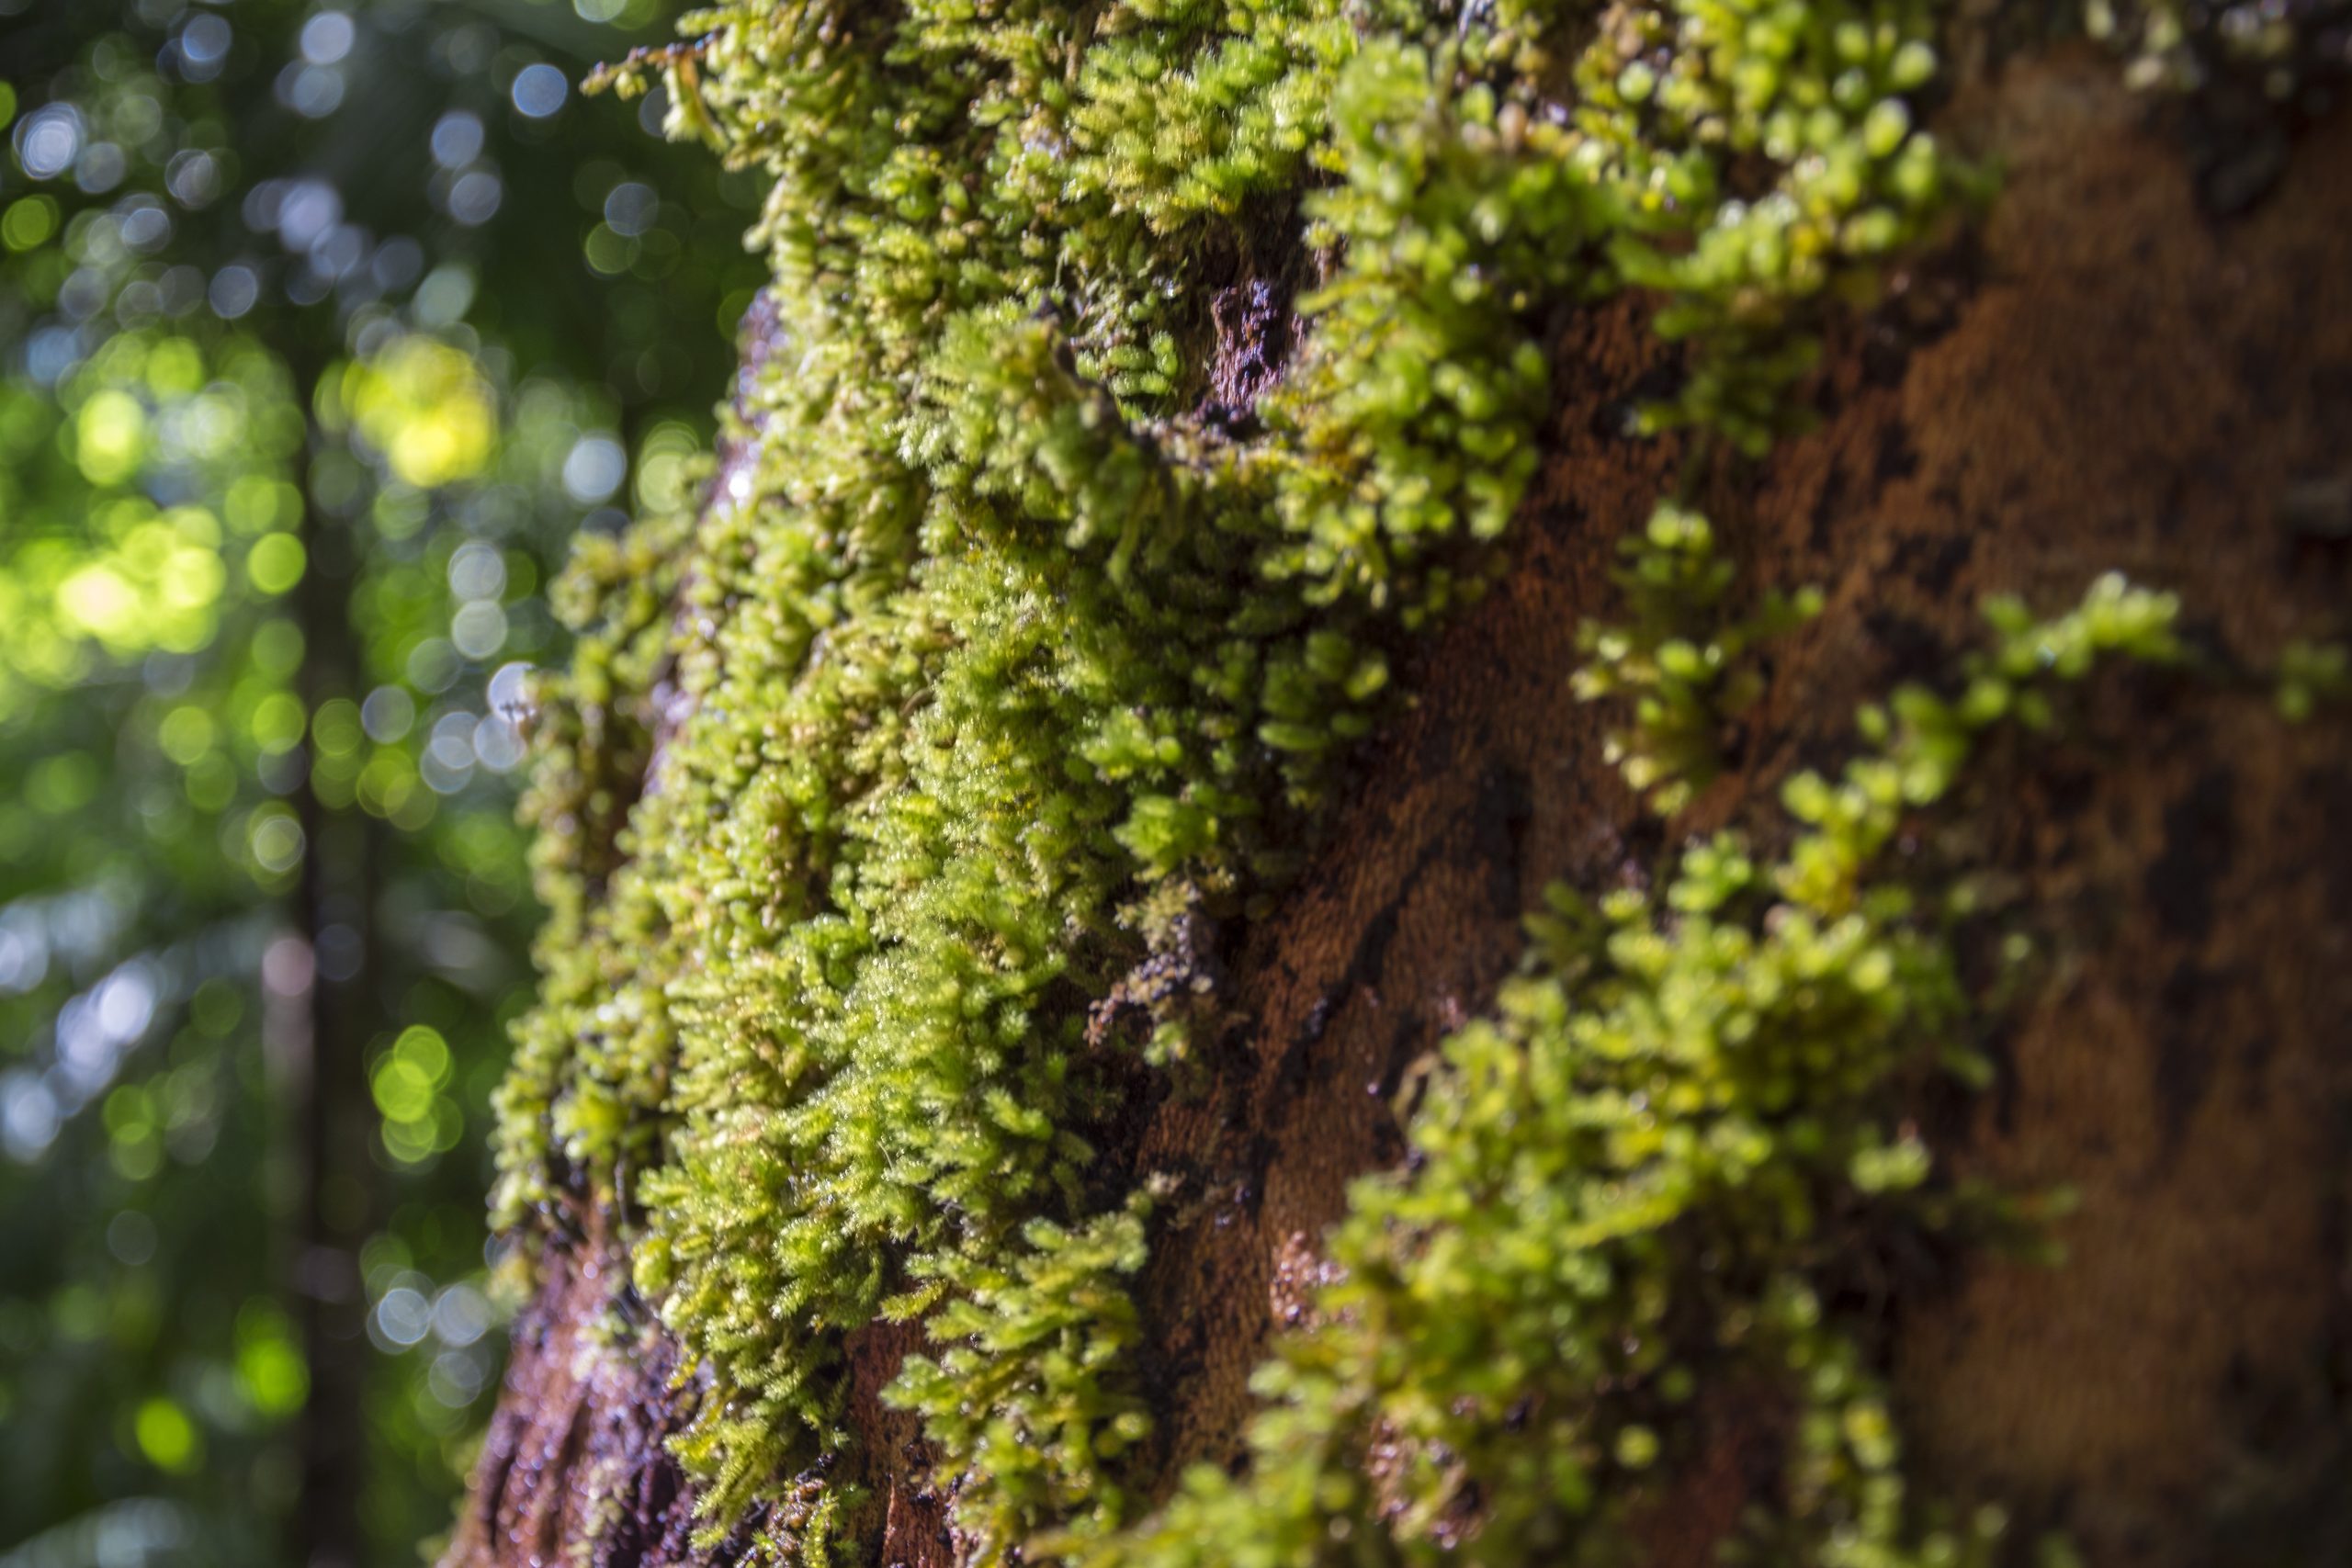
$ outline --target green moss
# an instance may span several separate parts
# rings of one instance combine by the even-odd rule
[[[1295,188],[1328,127],[1330,80],[1355,47],[1355,29],[1340,6],[1320,0],[1229,5],[1201,0],[1145,0],[1105,9],[1083,54],[1069,120],[1069,193],[1140,218],[1155,235],[1180,234],[1207,216],[1235,218],[1257,197]]]
[[[1636,615],[1631,625],[1620,627],[1588,621],[1578,637],[1588,661],[1576,677],[1575,691],[1586,702],[1632,696],[1632,726],[1610,737],[1609,759],[1661,815],[1672,815],[1720,773],[1721,739],[1727,727],[1762,693],[1761,675],[1741,662],[1749,648],[1819,614],[1820,595],[1808,590],[1792,601],[1770,594],[1751,616],[1734,622],[1723,615],[1723,602],[1732,584],[1732,567],[1713,555],[1712,525],[1696,513],[1669,502],[1654,513],[1642,536],[1620,542],[1628,562],[1616,577]]]
[[[542,976],[539,1008],[516,1032],[514,1056],[496,1098],[500,1186],[492,1205],[499,1224],[512,1226],[528,1208],[551,1212],[549,1140],[582,1157],[582,1123],[594,1122],[608,1099],[590,1090],[569,1097],[557,1127],[556,1102],[591,1012],[602,1010],[608,1029],[644,994],[635,984],[627,945],[611,940],[616,904],[608,900],[616,873],[626,863],[627,820],[638,799],[650,759],[654,724],[649,698],[667,653],[669,622],[682,565],[683,518],[649,521],[623,538],[584,536],[555,590],[555,609],[579,636],[572,663],[560,682],[545,683],[532,723],[536,763],[522,814],[533,829],[534,886],[548,913],[534,951]],[[622,1131],[616,1109],[607,1116],[616,1136],[591,1140],[607,1158],[618,1156]],[[660,1057],[667,1041],[639,1054]]]
[[[2308,719],[2321,705],[2352,700],[2352,652],[2342,644],[2290,641],[2281,653],[2276,685],[2276,703],[2280,715],[2289,721],[2299,723]]]
[[[1647,417],[1649,429],[1690,423],[1720,432],[1750,454],[1802,423],[1807,411],[1790,391],[1814,363],[1825,308],[1871,299],[1885,258],[1926,238],[1987,187],[1918,124],[1921,94],[1934,90],[1939,68],[1933,7],[1925,0],[1849,5],[1801,0],[1681,0],[1676,5],[1611,9],[1576,69],[1580,154],[1624,200],[1625,224],[1612,243],[1612,261],[1624,281],[1666,294],[1657,329],[1693,345],[1688,383]]]
[[[937,1349],[899,1384],[961,1488],[960,1519],[990,1553],[1058,1528],[1102,1541],[1132,1515],[1148,1416],[1125,1367],[1140,1229],[1128,1171],[1095,1138],[1145,1091],[1125,1046],[1087,1037],[1087,1008],[1151,960],[1180,965],[1192,914],[1249,914],[1301,864],[1349,751],[1387,709],[1399,653],[1422,625],[1476,596],[1538,465],[1555,312],[1632,287],[1658,292],[1660,329],[1693,343],[1690,382],[1657,423],[1696,422],[1750,447],[1802,414],[1791,389],[1825,310],[1865,294],[1890,248],[1930,233],[1964,185],[1904,105],[1934,65],[1922,6],[1848,2],[1742,13],[1694,0],[1616,10],[1584,56],[1573,114],[1546,96],[1580,13],[1526,5],[1453,12],[1325,0],[811,4],[721,6],[686,19],[697,40],[613,73],[627,91],[666,71],[676,126],[774,180],[756,241],[774,259],[774,338],[739,440],[758,457],[699,519],[662,522],[575,569],[576,671],[550,705],[539,795],[550,924],[542,991],[501,1100],[501,1217],[601,1205],[628,1225],[639,1285],[677,1337],[692,1417],[675,1449],[700,1483],[710,1538],[756,1515],[781,1554],[811,1557],[871,1524],[843,1486],[844,1338],[888,1313],[921,1312]],[[1287,285],[1255,269],[1306,245],[1318,273],[1280,383],[1251,410],[1199,408],[1217,346],[1213,290]],[[1188,1007],[1153,1005],[1152,1062],[1182,1061]]]
[[[1535,432],[1550,398],[1547,359],[1532,329],[1538,314],[1596,276],[1594,248],[1611,210],[1607,194],[1574,170],[1565,131],[1530,119],[1483,83],[1450,94],[1448,59],[1395,40],[1370,39],[1334,86],[1330,158],[1343,181],[1314,200],[1315,241],[1341,252],[1340,274],[1305,307],[1315,318],[1314,352],[1273,400],[1279,514],[1289,539],[1267,564],[1279,580],[1306,579],[1317,604],[1354,592],[1377,604],[1398,604],[1408,624],[1450,606],[1462,588],[1442,557],[1463,536],[1489,540],[1502,533],[1539,461]]]
[[[1837,782],[1800,774],[1784,794],[1798,833],[1783,859],[1767,865],[1731,834],[1690,847],[1655,895],[1621,891],[1594,905],[1555,887],[1521,976],[1503,988],[1496,1016],[1454,1034],[1410,1127],[1404,1168],[1359,1180],[1329,1252],[1341,1277],[1318,1295],[1313,1326],[1283,1341],[1261,1371],[1247,1476],[1203,1466],[1147,1530],[1081,1557],[1122,1568],[1284,1568],[1342,1562],[1436,1562],[1464,1542],[1478,1562],[1587,1563],[1627,1562],[1627,1520],[1660,1500],[1658,1467],[1691,1459],[1706,1390],[1788,1413],[1779,1478],[1744,1544],[1758,1560],[1866,1568],[1984,1562],[2001,1526],[1996,1512],[1949,1517],[1910,1491],[1887,1398],[1853,1332],[1825,1307],[1824,1287],[1890,1227],[1979,1239],[2031,1228],[2030,1209],[1954,1186],[1905,1119],[1928,1077],[1984,1081],[1990,1067],[1962,1046],[1972,1008],[1947,931],[1951,908],[1891,877],[1885,853],[1899,826],[1944,797],[1988,731],[2046,723],[2064,689],[2106,661],[2173,661],[2176,602],[2106,579],[2068,615],[2036,624],[2009,604],[1990,606],[1996,643],[1963,670],[1956,703],[1911,686],[1863,720],[1871,744]],[[1675,576],[1704,564],[1685,526],[1648,553]]]
[[[2127,78],[2137,87],[2199,95],[2227,83],[2283,108],[2308,108],[2297,100],[2340,82],[2346,68],[2340,33],[2352,13],[2338,0],[2304,5],[2214,4],[2208,0],[2083,0],[2080,21],[2087,32],[2128,54]]]
[[[1023,1550],[1044,1529],[1059,1526],[1075,1540],[1097,1538],[1126,1517],[1133,1501],[1104,1471],[1150,1433],[1151,1420],[1126,1359],[1141,1339],[1138,1317],[1125,1283],[1146,1259],[1145,1203],[1138,1192],[1124,1212],[1099,1216],[1074,1233],[1042,1218],[1031,1221],[1001,1263],[978,1264],[959,1257],[944,1259],[938,1278],[950,1298],[927,1325],[933,1340],[949,1346],[938,1358],[912,1357],[888,1397],[925,1416],[925,1431],[949,1453],[966,1457],[955,1510],[965,1562],[989,1565],[1024,1561]],[[899,1306],[901,1312],[925,1304],[920,1297]]]

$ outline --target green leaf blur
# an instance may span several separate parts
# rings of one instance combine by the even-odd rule
[[[676,20],[663,0],[0,0],[0,1562],[257,1564],[316,1558],[405,1565],[440,1530],[497,1385],[503,1313],[481,1213],[488,1095],[503,1069],[507,1021],[526,1003],[533,903],[514,812],[531,669],[565,658],[545,587],[575,536],[687,495],[731,361],[728,330],[761,274],[741,249],[758,185],[659,136],[663,106],[583,100],[579,81]]]

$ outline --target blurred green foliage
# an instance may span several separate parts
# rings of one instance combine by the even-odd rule
[[[739,244],[757,186],[658,138],[661,107],[582,102],[578,79],[674,19],[659,0],[0,0],[0,1564],[278,1562],[305,1512],[356,1511],[363,1561],[406,1563],[439,1530],[499,1373],[480,1206],[485,1109],[526,983],[532,905],[512,807],[526,672],[562,651],[543,587],[576,531],[682,504],[730,359],[728,331],[760,276]],[[306,1497],[303,1446],[341,1415],[362,1436],[348,1500]],[[321,1307],[350,1325],[354,1409],[329,1413],[304,1325]],[[300,1111],[315,1084],[324,1127],[365,1133],[306,1155]],[[314,985],[347,991],[340,1014],[311,1016]]]

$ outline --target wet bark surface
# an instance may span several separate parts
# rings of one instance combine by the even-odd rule
[[[1949,667],[1976,636],[1978,598],[2001,591],[2056,611],[2109,570],[2179,592],[2210,671],[2104,684],[2086,723],[2048,743],[1990,754],[1957,810],[2031,919],[2041,951],[2033,998],[1993,1043],[2004,1079],[1978,1101],[1929,1108],[1960,1169],[2018,1190],[2074,1189],[2063,1268],[1990,1258],[1859,1269],[1843,1303],[1884,1345],[1915,1458],[1952,1495],[2001,1499],[2027,1527],[2065,1529],[2093,1565],[2338,1562],[2352,1544],[2352,1511],[2336,1488],[2347,1428],[2346,1103],[2352,1086],[2352,750],[2340,720],[2287,728],[2252,680],[2290,637],[2339,637],[2352,579],[2352,122],[2312,128],[2260,201],[2226,219],[2200,210],[2192,167],[2102,57],[2085,51],[2011,65],[1946,108],[1946,130],[2004,164],[2003,197],[1964,247],[1911,268],[1877,311],[1839,330],[1823,371],[1821,427],[1718,480],[1705,502],[1749,584],[1824,588],[1825,615],[1775,652],[1768,694],[1746,717],[1730,770],[1672,826],[1675,835],[1736,824],[1770,842],[1780,781],[1847,756],[1857,705]],[[1443,1034],[1484,1009],[1521,953],[1520,919],[1555,878],[1591,892],[1653,874],[1665,844],[1602,760],[1605,717],[1570,696],[1578,620],[1614,613],[1613,553],[1678,471],[1679,444],[1626,439],[1625,417],[1672,367],[1634,300],[1563,321],[1552,455],[1503,584],[1430,642],[1410,676],[1417,698],[1374,749],[1317,870],[1220,955],[1232,1030],[1206,1095],[1164,1100],[1139,1134],[1138,1166],[1180,1179],[1184,1221],[1159,1235],[1142,1287],[1163,1443],[1171,1461],[1232,1455],[1268,1337],[1303,1312],[1350,1179],[1398,1158],[1403,1109]],[[662,1564],[726,1559],[686,1545],[687,1498],[660,1441],[670,1428],[669,1354],[654,1328],[612,1324],[610,1249],[586,1245],[548,1258],[450,1564]],[[1709,1563],[1779,1438],[1769,1396],[1721,1390],[1702,1403],[1701,1455],[1641,1532],[1656,1564]],[[909,1344],[878,1332],[854,1347],[866,1477],[889,1511],[883,1564],[952,1562],[945,1507],[913,1431],[873,1399]],[[1240,299],[1234,318],[1263,342],[1273,329]]]

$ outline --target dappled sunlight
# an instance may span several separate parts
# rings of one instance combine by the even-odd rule
[[[417,1542],[439,1530],[500,1372],[510,1299],[492,1291],[481,1207],[488,1104],[526,989],[537,906],[514,812],[529,759],[535,671],[565,657],[549,592],[577,532],[615,533],[636,508],[691,505],[732,355],[727,333],[759,274],[736,244],[758,192],[661,141],[658,114],[580,98],[586,72],[668,19],[659,0],[578,0],[577,5],[0,0],[0,1562],[413,1563]]]
[[[423,490],[435,489],[478,476],[488,463],[497,438],[497,413],[489,387],[469,355],[424,335],[406,334],[345,368],[339,389],[341,410],[347,410],[362,438],[380,455],[399,480]]]

